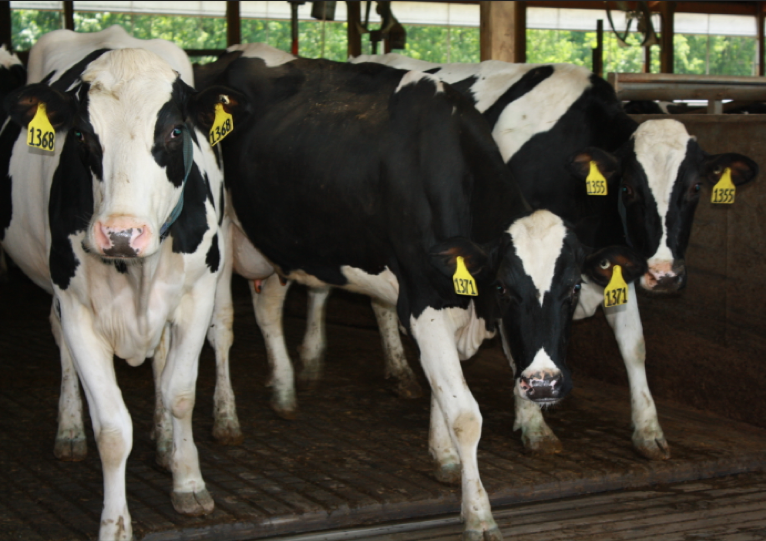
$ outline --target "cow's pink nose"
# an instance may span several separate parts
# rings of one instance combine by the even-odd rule
[[[94,238],[96,247],[103,255],[111,257],[130,258],[142,256],[151,240],[149,229],[146,225],[127,218],[122,217],[103,221],[99,221],[94,224]]]

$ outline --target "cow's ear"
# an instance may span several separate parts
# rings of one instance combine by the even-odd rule
[[[722,174],[727,167],[731,170],[731,180],[736,187],[747,183],[755,179],[759,171],[758,164],[746,156],[734,153],[726,153],[710,156],[704,161],[703,168],[705,178],[711,185],[715,185],[719,181]]]
[[[491,257],[487,250],[464,237],[454,237],[432,247],[429,251],[431,263],[446,276],[452,277],[457,269],[457,257],[463,257],[467,269],[470,274],[480,280],[488,276],[491,262]]]
[[[221,103],[225,112],[232,115],[233,129],[237,130],[238,120],[242,119],[248,110],[248,101],[244,94],[225,86],[212,86],[192,96],[189,106],[192,120],[199,129],[206,133],[211,129],[215,120],[215,112],[216,104]]]
[[[602,175],[609,181],[619,169],[619,162],[617,158],[608,152],[594,147],[589,147],[573,155],[567,164],[567,168],[570,173],[580,180],[585,181],[590,173],[590,162],[594,161]]]
[[[38,110],[40,103],[44,103],[46,112],[50,123],[56,131],[69,129],[72,125],[76,112],[76,99],[68,94],[60,92],[44,84],[31,84],[23,87],[9,94],[4,101],[4,108],[13,121],[26,128],[28,124],[34,117]]]
[[[604,287],[611,281],[614,265],[620,265],[622,269],[622,274],[627,284],[642,276],[647,270],[647,265],[645,259],[637,254],[631,248],[619,246],[612,246],[604,248],[586,258],[583,269],[583,273],[587,275],[592,281],[601,286]]]

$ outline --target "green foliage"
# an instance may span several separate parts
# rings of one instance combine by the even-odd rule
[[[185,49],[224,49],[226,45],[226,23],[224,18],[209,18],[185,16],[167,16],[75,11],[75,29],[81,32],[96,32],[117,23],[139,39],[161,38],[172,41]],[[754,75],[756,40],[748,37],[676,35],[674,43],[674,69],[676,73],[701,74]],[[479,61],[479,28],[405,25],[407,40],[405,51],[396,51],[418,59],[438,63]],[[560,31],[528,29],[527,34],[527,61],[531,63],[565,62],[591,67],[596,32]],[[309,58],[321,57],[344,62],[347,56],[347,24],[343,22],[300,21],[299,26],[299,55]],[[42,34],[63,27],[60,11],[22,10],[13,9],[12,14],[13,46],[15,50],[28,50]],[[643,67],[644,49],[638,46],[638,36],[630,35],[628,41],[632,46],[628,48],[620,47],[612,33],[606,32],[604,36],[604,72],[641,72]],[[263,42],[287,52],[291,51],[290,21],[244,19],[242,23],[242,42]],[[652,72],[659,72],[659,49],[652,48]],[[363,38],[363,53],[371,53],[370,37],[366,34]],[[382,53],[383,45],[379,43],[378,52]]]

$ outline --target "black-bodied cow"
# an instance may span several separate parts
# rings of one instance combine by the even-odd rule
[[[221,168],[198,119],[215,107],[191,89],[192,69],[184,52],[170,42],[135,40],[117,26],[99,33],[81,34],[63,30],[44,35],[30,51],[29,83],[6,97],[5,106],[14,122],[7,122],[0,134],[0,201],[11,202],[0,207],[0,241],[12,258],[31,279],[54,295],[50,321],[61,353],[63,373],[59,436],[63,447],[76,447],[82,428],[77,405],[64,403],[79,400],[78,375],[87,397],[104,475],[104,501],[98,538],[132,540],[132,527],[125,494],[125,465],[132,446],[132,423],[114,376],[113,355],[123,358],[133,367],[154,356],[157,382],[172,431],[162,448],[173,475],[172,504],[181,513],[196,515],[210,513],[215,506],[202,478],[191,428],[198,357],[214,311],[215,291],[226,254]],[[55,133],[46,133],[45,117]]]
[[[518,368],[515,391],[532,403],[556,403],[572,386],[564,361],[568,330],[579,295],[581,271],[600,278],[597,253],[584,266],[582,250],[575,236],[558,216],[548,211],[530,212],[498,151],[485,121],[467,99],[431,75],[370,64],[359,66],[319,60],[290,59],[272,50],[257,47],[231,53],[218,61],[219,73],[209,73],[210,92],[220,83],[242,93],[223,104],[238,130],[222,142],[232,218],[239,236],[231,253],[241,261],[235,267],[249,278],[265,278],[259,273],[248,274],[245,262],[261,272],[263,259],[277,271],[263,282],[255,309],[273,361],[273,345],[282,341],[279,317],[285,290],[278,276],[316,287],[329,285],[367,294],[395,307],[399,319],[420,346],[421,362],[432,389],[430,448],[442,480],[462,480],[465,539],[500,539],[478,471],[476,453],[481,430],[481,414],[463,378],[459,360],[469,358],[498,325]],[[462,294],[478,287],[477,297],[456,293],[456,281]],[[468,276],[457,274],[464,264]]]
[[[649,268],[639,282],[642,289],[655,293],[673,292],[685,287],[686,275],[684,259],[702,184],[714,185],[728,168],[737,187],[756,177],[759,167],[748,157],[732,153],[712,155],[705,153],[681,123],[673,119],[649,120],[640,125],[625,114],[611,86],[585,68],[568,64],[534,65],[487,61],[477,64],[432,64],[395,54],[356,57],[353,62],[376,62],[404,69],[419,69],[433,74],[468,96],[489,123],[504,159],[533,208],[547,208],[576,225],[581,242],[596,249],[612,245],[629,245],[645,258]],[[645,369],[645,345],[635,289],[631,283],[627,305],[604,309],[623,357],[630,382],[634,447],[651,460],[669,458],[670,450],[658,420],[655,404],[648,388]],[[546,425],[539,410],[530,408],[529,401],[517,401],[515,430],[520,428],[526,446],[535,450],[557,452],[562,446]],[[603,286],[585,278],[575,319],[590,317],[602,304]],[[587,196],[586,181],[592,160],[608,181],[608,196]],[[383,336],[398,342],[397,332],[389,331]]]

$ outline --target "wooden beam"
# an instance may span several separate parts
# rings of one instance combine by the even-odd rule
[[[10,2],[0,2],[0,44],[4,44],[10,52],[12,49],[12,24]]]
[[[75,30],[74,19],[74,1],[62,1],[63,13],[63,25],[65,29],[73,31]]]
[[[241,43],[241,23],[239,2],[235,1],[226,1],[226,8],[227,34],[227,47]]]
[[[661,21],[661,29],[660,42],[661,46],[660,57],[660,73],[673,73],[673,65],[674,61],[673,48],[673,36],[674,14],[675,2],[664,2],[660,5]]]
[[[766,6],[764,2],[759,1],[757,4],[756,20],[757,30],[757,75],[764,76],[765,73],[766,61],[764,57],[764,25],[765,17],[763,9]]]
[[[526,62],[526,2],[520,1],[480,1],[480,60],[492,59],[518,63]]]
[[[347,1],[347,51],[348,57],[355,57],[361,55],[362,51],[361,33],[358,31],[361,24],[361,11],[360,6],[361,2],[357,1]]]

